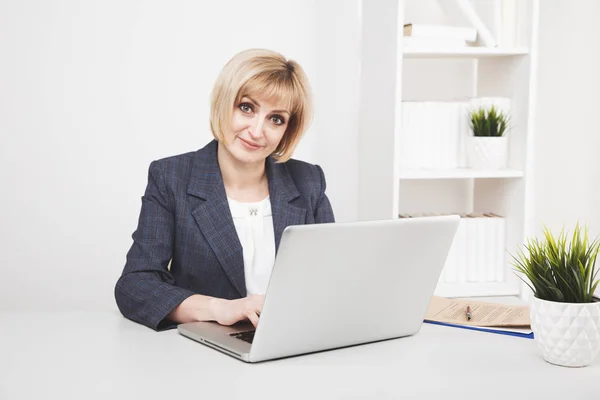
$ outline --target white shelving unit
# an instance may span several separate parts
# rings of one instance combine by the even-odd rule
[[[412,180],[435,179],[466,179],[489,178],[495,178],[499,179],[504,178],[522,178],[525,173],[521,170],[514,170],[510,169],[500,170],[492,170],[488,171],[484,170],[476,170],[465,168],[461,168],[457,169],[430,169],[408,170],[400,170],[400,180]]]
[[[443,48],[431,48],[433,47],[415,48],[411,47],[403,50],[403,59],[412,58],[434,58],[438,59],[443,58],[493,58],[526,55],[530,52],[527,48],[518,48],[508,49],[490,48],[470,47],[453,49]]]
[[[520,295],[523,288],[521,282],[512,272],[510,257],[532,232],[531,210],[532,162],[534,154],[533,131],[538,11],[538,0],[518,0],[517,46],[513,48],[494,47],[434,48],[403,47],[402,28],[405,22],[422,23],[447,23],[437,2],[450,0],[383,0],[375,2],[362,1],[362,59],[359,150],[359,220],[398,218],[399,214],[412,212],[445,213],[493,212],[504,216],[506,221],[506,267],[503,282],[473,282],[439,283],[435,294],[451,297]],[[438,170],[434,169],[402,170],[399,163],[402,107],[402,101],[454,101],[475,97],[503,97],[512,99],[512,128],[509,133],[509,169],[497,171],[462,169]]]

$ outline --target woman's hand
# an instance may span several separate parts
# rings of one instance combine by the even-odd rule
[[[217,298],[213,298],[214,317],[217,322],[222,325],[231,325],[235,323],[246,319],[250,320],[255,327],[257,326],[259,318],[263,305],[264,299],[264,295],[251,295],[242,299],[229,300]]]

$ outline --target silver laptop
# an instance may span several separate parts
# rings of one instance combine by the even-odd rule
[[[178,331],[183,335],[246,362],[256,362],[339,348],[412,335],[419,331],[461,218],[457,215],[372,221],[289,226],[284,230],[264,301],[262,312],[256,329],[247,321],[230,326],[222,326],[214,322],[198,322],[179,324]]]

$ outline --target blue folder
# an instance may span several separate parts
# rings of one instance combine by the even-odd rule
[[[533,339],[534,337],[533,332],[529,333],[523,333],[506,331],[490,328],[492,327],[482,327],[461,325],[441,322],[428,320],[424,320],[425,324],[426,323],[437,325],[447,326],[459,328],[486,332],[506,335],[519,337],[524,338]]]

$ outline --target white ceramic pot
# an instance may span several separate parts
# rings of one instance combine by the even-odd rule
[[[506,168],[507,164],[508,141],[506,137],[481,137],[469,136],[467,143],[467,154],[469,167],[476,169],[493,170]]]
[[[588,303],[562,303],[543,300],[533,297],[530,310],[531,326],[534,333],[534,338],[544,359],[550,363],[562,366],[573,367],[583,367],[592,363],[600,351],[600,302]]]

